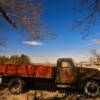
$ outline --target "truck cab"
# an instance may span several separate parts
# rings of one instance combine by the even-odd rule
[[[76,81],[77,77],[77,70],[72,59],[70,58],[61,58],[57,60],[57,66],[56,79],[56,83],[61,85],[61,84],[65,85],[63,84],[72,84]]]

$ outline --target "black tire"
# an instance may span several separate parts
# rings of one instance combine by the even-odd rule
[[[12,79],[8,82],[8,86],[9,90],[12,94],[19,94],[23,92],[24,91],[24,87],[25,83],[22,79],[18,78],[14,78]]]
[[[100,87],[97,81],[91,80],[92,81],[88,81],[85,83],[84,90],[85,95],[87,95],[89,97],[96,97],[100,95]]]

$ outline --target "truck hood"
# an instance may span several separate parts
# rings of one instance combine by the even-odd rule
[[[100,71],[96,69],[92,68],[87,68],[81,67],[83,68],[78,68],[78,74],[80,75],[78,75],[80,79],[80,81],[90,79],[95,79],[100,80]]]

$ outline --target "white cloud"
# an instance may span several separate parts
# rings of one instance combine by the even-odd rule
[[[32,41],[26,40],[28,41],[23,41],[24,44],[35,46],[42,46],[43,44],[43,43],[36,41],[34,41],[30,40]]]

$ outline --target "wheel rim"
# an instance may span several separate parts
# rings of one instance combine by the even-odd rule
[[[20,87],[20,83],[16,81],[12,86],[12,88],[19,89]]]
[[[98,84],[96,82],[92,81],[89,82],[88,81],[85,87],[85,93],[89,96],[95,97],[99,95],[100,90]]]
[[[97,91],[97,85],[92,84],[89,84],[88,88],[87,86],[87,90],[91,93],[96,93]]]
[[[8,85],[9,89],[10,92],[14,94],[18,94],[22,92],[23,92],[24,82],[23,80],[19,79],[15,78],[17,79],[12,79],[10,80]]]
[[[14,82],[10,88],[9,87],[10,91],[11,92],[15,94],[18,93],[21,86],[21,84],[19,82],[15,82],[15,84]]]

